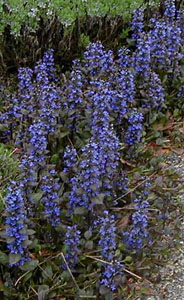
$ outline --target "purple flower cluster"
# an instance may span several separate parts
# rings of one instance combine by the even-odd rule
[[[184,86],[182,85],[179,89],[178,93],[177,94],[177,98],[184,98]]]
[[[84,53],[85,62],[84,67],[88,73],[92,76],[97,76],[101,75],[105,73],[106,74],[114,71],[114,62],[113,53],[111,50],[107,51],[105,50],[103,44],[102,46],[101,42],[95,42],[97,43],[92,43],[89,45]]]
[[[67,247],[67,252],[65,257],[68,264],[71,269],[73,269],[78,262],[78,258],[80,251],[79,247],[80,243],[81,232],[77,229],[77,225],[72,225],[74,226],[67,226],[67,231],[65,235],[65,238],[64,243]]]
[[[106,209],[104,212],[104,217],[101,217],[97,222],[97,224],[100,224],[100,228],[99,231],[100,235],[100,239],[98,243],[101,249],[101,251],[103,258],[110,262],[112,261],[114,257],[114,253],[116,249],[117,245],[116,244],[116,235],[115,216],[113,215],[109,215],[109,213]]]
[[[85,82],[83,74],[81,69],[81,65],[79,61],[78,60],[74,60],[73,63],[73,69],[70,75],[69,81],[68,81],[66,86],[64,87],[63,92],[65,96],[65,100],[63,104],[65,109],[72,110],[76,109],[76,108],[79,104],[83,102],[83,93],[82,88]]]
[[[136,111],[136,109],[134,109],[132,113],[130,115],[128,119],[128,122],[129,124],[125,134],[125,143],[126,143],[130,146],[135,145],[135,144],[140,142],[143,128],[143,122],[144,118],[143,114]]]
[[[80,161],[77,168],[77,175],[73,177],[70,181],[72,188],[69,199],[69,205],[72,210],[78,206],[84,206],[87,208],[92,208],[95,203],[99,203],[99,196],[102,200],[102,194],[105,196],[110,196],[113,192],[113,186],[119,160],[119,152],[118,154],[119,141],[115,134],[110,122],[110,113],[115,102],[115,94],[110,83],[100,78],[100,70],[95,69],[93,76],[98,76],[98,78],[89,78],[90,85],[87,90],[86,94],[88,102],[87,110],[89,115],[90,115],[89,124],[91,131],[91,137],[86,145],[81,149],[82,153]],[[85,54],[86,55],[85,62],[87,61],[88,68],[91,69],[95,68],[96,62],[99,58],[105,51],[100,43],[92,44],[88,49]],[[105,60],[100,61],[100,67],[105,71],[110,64]]]
[[[58,112],[58,111],[60,107],[59,100],[60,98],[58,89],[52,84],[47,84],[43,86],[39,93],[39,90],[38,92],[39,102],[39,106],[38,115],[41,121],[43,122],[48,134],[51,132],[54,132],[57,120]]]
[[[64,172],[66,172],[74,167],[75,167],[76,164],[78,159],[77,158],[77,152],[75,148],[70,146],[67,146],[66,148],[63,156],[65,165],[66,167],[64,168]]]
[[[166,0],[165,3],[165,7],[164,16],[169,19],[173,20],[173,18],[174,18],[176,14],[175,1],[176,0]]]
[[[82,153],[81,160],[78,167],[78,176],[71,178],[72,190],[70,194],[69,204],[72,209],[78,206],[84,206],[88,208],[90,204],[95,203],[97,197],[103,193],[105,197],[111,195],[113,188],[112,184],[116,174],[119,160],[119,156],[118,151],[119,143],[117,138],[113,132],[110,128],[106,127],[101,129],[97,137],[96,135],[92,136],[89,142],[86,146],[82,148]]]
[[[99,231],[100,235],[100,238],[98,244],[100,247],[102,256],[105,261],[110,262],[105,264],[104,265],[104,269],[101,281],[100,282],[101,284],[106,286],[107,287],[112,291],[116,290],[117,289],[117,285],[115,282],[114,277],[118,275],[123,273],[123,265],[118,262],[114,261],[115,250],[117,249],[117,238],[115,222],[115,217],[114,215],[110,215],[108,211],[106,209],[104,212],[104,216],[98,219],[95,223],[95,225],[99,225],[100,227]]]
[[[151,48],[149,36],[144,35],[137,40],[137,46],[134,57],[134,67],[137,74],[140,75],[144,76],[145,78],[149,75],[151,64]]]
[[[138,8],[133,11],[133,14],[131,27],[133,31],[133,33],[132,37],[136,40],[141,36],[143,31],[144,25],[143,20],[144,22],[144,9],[140,8]]]
[[[180,27],[178,27],[177,21],[170,22],[166,19],[160,20],[152,19],[153,27],[149,34],[150,35],[151,47],[151,56],[152,66],[155,68],[160,68],[158,69],[164,68],[164,70],[166,70],[175,63],[176,63],[176,61],[180,60],[182,56],[179,50],[182,43],[181,36],[181,31]]]
[[[53,170],[50,170],[49,175],[44,175],[41,180],[42,180],[40,187],[43,193],[42,202],[43,200],[45,210],[44,211],[45,216],[48,218],[50,224],[54,227],[60,224],[60,210],[58,202],[59,199],[58,192],[57,192],[60,186],[56,181],[54,177],[54,176],[56,172],[53,168]]]
[[[117,88],[115,96],[115,100],[116,106],[111,108],[113,109],[117,109],[118,111],[118,115],[117,122],[121,124],[123,118],[127,113],[129,110],[129,106],[133,104],[135,101],[135,78],[134,74],[130,68],[121,68],[115,79],[115,81],[117,84]]]
[[[139,250],[143,248],[144,242],[148,237],[148,229],[147,231],[148,223],[148,211],[149,203],[147,200],[147,198],[149,194],[149,189],[151,185],[149,182],[146,182],[144,189],[142,192],[141,196],[137,197],[134,201],[135,207],[135,213],[133,213],[131,218],[132,220],[132,228],[130,232],[124,232],[123,235],[124,241],[127,245],[129,249]]]
[[[131,55],[131,51],[128,49],[124,47],[123,47],[119,49],[118,50],[118,63],[121,68],[130,68],[128,67],[132,66]]]
[[[36,81],[40,83],[42,85],[49,84],[50,81],[57,81],[55,74],[55,70],[53,54],[54,50],[53,49],[49,49],[44,55],[42,60],[38,62],[36,66],[35,67],[34,72],[36,75]]]
[[[78,167],[78,176],[72,178],[71,181],[72,186],[72,190],[70,194],[69,204],[72,209],[78,206],[92,207],[97,202],[98,196],[104,194],[105,197],[111,195],[113,178],[114,178],[118,164],[119,157],[115,155],[119,144],[117,138],[112,134],[114,133],[106,128],[100,132],[98,138],[92,137],[89,142],[82,150],[83,154],[82,154],[80,163]]]
[[[53,81],[56,82],[58,81],[56,75],[55,76],[56,71],[55,69],[54,58],[53,53],[54,55],[54,51],[53,49],[49,49],[49,50],[45,52],[42,60],[42,67],[41,69],[43,70],[45,66],[45,69],[49,79],[49,81]]]
[[[14,239],[12,243],[7,242],[11,254],[21,254],[20,264],[24,264],[26,260],[26,247],[23,246],[26,239],[26,235],[22,234],[24,221],[25,217],[34,215],[33,209],[35,204],[31,196],[36,183],[38,179],[38,172],[41,168],[45,167],[46,161],[48,138],[49,133],[54,131],[57,115],[57,111],[60,107],[58,103],[59,98],[57,89],[55,87],[54,83],[50,84],[50,80],[55,80],[54,74],[53,51],[49,50],[44,56],[43,60],[39,63],[35,69],[36,77],[36,81],[33,81],[33,71],[27,68],[20,68],[18,73],[19,83],[19,90],[17,96],[12,98],[12,104],[8,112],[8,116],[12,115],[19,127],[20,132],[18,134],[19,139],[19,144],[22,144],[22,151],[20,154],[20,162],[19,166],[22,172],[22,179],[21,184],[15,183],[11,185],[6,199],[7,203],[6,213],[12,213],[11,218],[7,219],[6,224],[15,225],[15,229],[8,228],[7,233],[7,237],[14,233]],[[42,178],[42,183],[41,188],[43,192],[43,201],[45,208],[45,213],[53,227],[60,223],[60,210],[58,204],[58,197],[57,190],[59,186],[51,174]],[[13,223],[14,218],[15,222]],[[20,247],[18,248],[19,243]]]
[[[127,244],[129,249],[139,250],[143,248],[143,245],[144,239],[148,237],[147,227],[148,225],[148,220],[146,215],[144,214],[143,214],[142,210],[140,210],[136,212],[132,215],[133,228],[134,227],[130,232],[126,232],[123,234],[124,238],[124,242]]]
[[[106,263],[104,265],[104,270],[102,276],[102,280],[101,278],[100,284],[105,286],[109,288],[112,292],[113,291],[117,290],[118,284],[115,280],[119,274],[121,276],[123,273],[124,265],[119,262],[116,261],[110,264]]]
[[[132,22],[133,37],[135,41],[135,51],[132,55],[131,50],[123,48],[118,51],[118,59],[115,61],[112,51],[106,51],[100,42],[90,44],[84,53],[84,60],[73,60],[73,70],[62,91],[56,85],[55,69],[52,49],[45,53],[43,59],[39,61],[34,70],[27,68],[20,68],[18,76],[19,80],[19,91],[13,95],[8,113],[0,118],[4,120],[12,119],[19,131],[18,137],[22,150],[20,154],[20,167],[22,171],[22,179],[21,184],[12,182],[6,199],[7,207],[6,234],[12,240],[7,244],[11,254],[21,254],[19,262],[22,265],[27,258],[26,237],[25,231],[28,213],[27,208],[32,203],[31,194],[36,185],[41,191],[45,217],[54,227],[60,224],[59,187],[55,170],[48,171],[47,163],[51,163],[48,156],[49,142],[59,121],[63,127],[71,130],[70,139],[77,148],[66,146],[63,156],[64,174],[67,178],[65,187],[68,198],[66,205],[70,217],[84,210],[75,208],[85,207],[92,216],[97,219],[94,223],[99,229],[99,238],[98,245],[100,249],[102,258],[105,262],[102,277],[100,283],[113,291],[117,288],[115,276],[123,273],[123,266],[114,260],[117,243],[117,236],[115,222],[115,216],[108,212],[109,205],[115,204],[116,193],[124,192],[127,188],[127,178],[120,175],[124,173],[119,170],[120,152],[120,138],[122,134],[122,126],[125,130],[123,142],[129,146],[134,146],[141,141],[143,129],[144,114],[153,108],[160,109],[165,99],[159,75],[162,68],[167,71],[181,58],[179,53],[182,30],[177,24],[181,24],[181,18],[175,21],[175,10],[174,1],[168,0],[163,18],[159,20],[152,19],[151,29],[144,33],[144,10],[140,8],[134,11]],[[148,203],[145,199],[146,192],[140,197],[135,200],[135,211],[132,215],[132,230],[123,234],[125,243],[132,249],[138,250],[143,247],[144,239],[148,237]],[[67,230],[64,240],[66,247],[66,260],[70,268],[74,268],[78,261],[80,239],[81,233],[76,225],[67,226]],[[84,128],[84,140],[80,139],[80,135]],[[82,216],[82,222],[87,220],[87,214]],[[146,92],[142,97],[141,90],[142,86]],[[66,138],[62,145],[66,145]],[[72,135],[75,130],[75,136]]]
[[[9,95],[8,98],[7,106],[8,106],[6,111],[4,114],[0,115],[0,121],[4,122],[11,127],[16,125],[19,124],[27,119],[34,109],[33,108],[33,104],[31,101],[32,96],[34,93],[34,88],[32,83],[33,77],[33,72],[31,69],[27,68],[19,68],[18,73],[19,85],[19,89],[18,93],[14,93],[13,95]],[[24,131],[23,127],[22,129],[21,127],[22,131]]]
[[[147,87],[145,87],[146,93],[144,100],[145,101],[142,106],[143,108],[147,108],[151,109],[155,108],[160,109],[165,100],[165,97],[163,89],[160,78],[158,76],[155,72],[151,72],[150,75],[149,80],[147,84]]]
[[[32,80],[33,74],[33,70],[29,68],[19,68],[18,72],[19,86],[21,91],[25,91],[30,89],[32,86]]]
[[[23,191],[24,185],[20,182],[11,181],[8,190],[8,192],[5,198],[6,206],[7,204],[6,211],[6,215],[7,215],[5,223],[6,227],[6,234],[8,238],[7,241],[7,246],[11,254],[19,254],[20,256],[17,262],[12,265],[23,265],[28,259],[29,261],[29,256],[27,250],[26,241],[28,241],[28,236],[26,232],[27,226],[26,221],[27,223],[27,217],[25,207],[25,196]]]

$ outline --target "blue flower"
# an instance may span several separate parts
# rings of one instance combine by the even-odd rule
[[[53,49],[49,49],[48,51],[44,53],[43,59],[39,61],[35,67],[34,72],[36,75],[36,80],[41,84],[46,84],[50,82],[51,81],[57,81],[55,74],[55,70],[53,54],[54,50]]]
[[[165,7],[164,16],[168,18],[169,19],[173,20],[175,16],[176,12],[175,4],[175,0],[166,0],[164,4],[165,4]]]
[[[137,47],[134,56],[134,67],[138,75],[141,75],[145,77],[146,78],[149,74],[150,70],[151,56],[151,48],[149,36],[145,35],[144,35],[137,39]]]
[[[49,173],[49,175],[46,175],[42,177],[42,181],[40,187],[43,193],[42,202],[43,200],[44,206],[44,213],[48,220],[51,224],[54,227],[60,224],[60,214],[61,214],[58,202],[59,199],[58,192],[57,192],[60,186],[59,185],[55,179],[54,177],[55,173],[55,170],[52,169]]]
[[[117,261],[114,262],[110,264],[105,263],[104,266],[104,270],[101,277],[103,278],[100,280],[100,284],[105,286],[109,288],[112,292],[113,291],[117,290],[118,286],[117,282],[115,280],[116,276],[124,274],[123,273],[124,265],[119,262],[115,262]]]
[[[164,91],[162,86],[161,81],[159,77],[155,72],[151,72],[150,75],[148,83],[147,81],[147,86],[145,86],[146,94],[144,98],[146,99],[146,101],[142,106],[142,107],[152,109],[154,108],[161,109],[163,102],[164,104],[165,98]]]
[[[28,68],[19,68],[18,71],[19,86],[21,91],[24,92],[22,91],[28,90],[32,87],[33,71],[32,69]]]
[[[132,37],[137,40],[139,38],[143,31],[144,23],[143,24],[144,18],[144,9],[140,8],[138,8],[133,11],[133,15],[131,27],[133,31],[133,33]]]
[[[123,47],[119,49],[118,50],[118,63],[120,67],[124,69],[125,68],[129,68],[131,65],[132,64],[131,59],[131,51],[128,49],[124,47]]]
[[[94,226],[95,225],[99,226],[99,230],[100,238],[98,244],[101,250],[102,258],[102,259],[110,263],[104,263],[104,269],[102,274],[102,278],[100,282],[101,284],[106,286],[106,287],[110,288],[111,292],[117,289],[117,285],[114,280],[116,276],[123,273],[123,268],[124,266],[118,262],[114,261],[114,258],[115,252],[117,248],[117,238],[115,222],[115,217],[114,215],[110,215],[108,211],[106,209],[103,213],[104,216],[101,217],[94,222]]]
[[[182,43],[181,36],[181,30],[177,23],[177,21],[175,22],[168,22],[167,19],[159,20],[153,19],[151,20],[154,26],[152,30],[149,32],[151,49],[151,59],[153,67],[156,68],[167,70],[174,64],[180,60],[182,56],[180,52],[180,48]]]
[[[98,244],[100,247],[103,258],[110,262],[113,260],[115,251],[117,246],[116,241],[117,236],[116,235],[115,216],[113,215],[109,215],[108,211],[106,209],[104,212],[104,217],[99,218],[99,219],[96,223],[100,225],[99,234],[100,232],[100,239],[98,243]]]
[[[113,72],[114,68],[114,63],[113,65],[114,60],[113,57],[113,53],[111,50],[107,51],[105,50],[103,45],[99,42],[95,42],[97,43],[90,43],[85,52],[84,51],[84,56],[85,62],[84,67],[88,73],[92,76],[96,76],[104,74],[108,72]]]
[[[123,238],[129,249],[139,250],[143,248],[144,242],[148,237],[148,228],[147,230],[148,224],[148,213],[149,203],[147,200],[148,194],[149,196],[149,191],[151,184],[148,182],[146,182],[144,189],[142,192],[141,196],[140,196],[134,200],[135,208],[136,211],[133,213],[131,218],[132,220],[132,228],[130,232],[124,232],[123,234]]]
[[[67,252],[65,256],[67,262],[70,268],[73,269],[78,262],[79,258],[80,249],[79,249],[81,234],[80,230],[77,229],[77,225],[73,225],[71,226],[67,226],[67,231],[65,235],[64,245],[68,246],[67,247]]]
[[[128,127],[125,134],[125,143],[126,143],[130,146],[131,146],[140,142],[143,128],[143,124],[144,117],[142,113],[138,113],[135,108],[132,113],[130,115],[128,119],[129,126]]]
[[[29,258],[27,250],[26,241],[29,239],[26,233],[27,225],[27,218],[25,206],[25,200],[24,189],[23,191],[24,186],[21,182],[17,183],[15,181],[11,181],[8,190],[8,192],[5,198],[6,206],[6,215],[7,215],[5,223],[6,227],[7,242],[7,246],[11,254],[20,254],[20,259],[17,263],[12,265],[23,265]]]
[[[124,116],[126,115],[129,110],[129,105],[132,105],[135,101],[134,96],[135,98],[135,78],[134,74],[130,68],[125,67],[120,69],[115,78],[115,81],[117,85],[115,96],[116,102],[116,107],[112,107],[112,109],[116,108],[116,110],[118,110],[117,122],[121,124],[122,121]]]
[[[78,158],[77,160],[77,153],[76,149],[71,147],[72,146],[67,146],[66,148],[63,156],[65,165],[67,167],[64,170],[65,172],[69,170],[75,166],[77,162]]]
[[[72,110],[76,109],[79,105],[83,103],[84,100],[83,91],[82,89],[86,81],[86,79],[82,71],[82,67],[80,61],[78,60],[74,60],[73,63],[73,68],[69,79],[62,89],[63,93],[64,99],[63,103],[64,109]]]

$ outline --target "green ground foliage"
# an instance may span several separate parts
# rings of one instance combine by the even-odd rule
[[[16,72],[18,67],[23,66],[33,66],[34,62],[39,60],[47,48],[52,48],[56,50],[55,60],[63,72],[71,68],[71,61],[75,58],[80,56],[84,50],[86,43],[90,40],[91,42],[99,40],[108,48],[116,48],[123,43],[126,43],[126,39],[130,34],[130,23],[132,11],[136,7],[157,7],[158,1],[156,0],[150,2],[150,4],[141,0],[134,1],[130,0],[120,0],[98,1],[88,0],[84,1],[80,0],[73,0],[29,1],[13,0],[15,1],[1,1],[0,6],[1,19],[0,20],[0,72],[4,75],[11,72]]]

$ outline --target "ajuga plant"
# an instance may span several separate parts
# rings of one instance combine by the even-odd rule
[[[35,282],[34,290],[39,286],[38,290],[45,291],[48,297],[52,297],[56,287],[63,297],[74,299],[82,295],[86,297],[95,296],[102,299],[122,297],[127,272],[127,259],[132,262],[139,258],[151,240],[149,233],[150,213],[149,209],[154,197],[147,191],[152,188],[144,183],[150,178],[138,177],[139,169],[135,160],[141,148],[143,132],[150,125],[147,117],[162,109],[168,92],[168,86],[163,81],[164,76],[169,76],[176,66],[178,70],[177,76],[182,73],[181,56],[176,52],[180,50],[180,39],[172,41],[174,29],[180,36],[179,21],[173,15],[173,1],[168,1],[163,18],[153,20],[145,33],[144,18],[144,9],[135,10],[132,24],[133,36],[131,49],[123,48],[118,51],[116,60],[113,51],[105,49],[101,42],[91,43],[87,47],[82,59],[74,61],[72,70],[61,86],[61,81],[57,80],[52,49],[48,50],[37,64],[34,69],[20,68],[18,73],[19,89],[8,97],[8,104],[4,103],[0,116],[1,121],[5,123],[10,133],[8,142],[13,143],[17,149],[20,175],[9,184],[8,192],[4,199],[5,204],[3,244],[2,248],[9,257],[9,264],[10,273],[13,265],[19,267],[17,275],[13,274],[13,280],[19,280],[21,270],[31,272],[31,282]],[[140,170],[147,174],[148,170],[143,165]],[[123,160],[124,155],[135,162]],[[132,148],[137,155],[132,157]],[[179,87],[177,93],[181,92],[183,88]],[[161,36],[155,35],[158,29]],[[170,52],[166,56],[166,47]],[[44,268],[44,276],[40,271]],[[30,280],[29,276],[24,280]]]
[[[17,185],[13,182],[16,188],[10,186],[9,193],[6,200],[8,212],[12,208],[9,208],[11,198],[15,198],[16,203],[13,214],[17,215],[17,208],[22,214],[22,220],[27,216],[33,217],[35,214],[35,204],[32,198],[32,192],[34,194],[35,186],[39,185],[42,192],[42,201],[45,208],[45,214],[48,218],[53,226],[59,223],[60,211],[57,203],[58,199],[57,192],[58,188],[58,184],[54,183],[53,170],[50,171],[48,175],[41,176],[39,173],[46,170],[47,155],[48,137],[49,133],[54,131],[54,127],[56,123],[57,113],[59,106],[57,102],[59,98],[58,91],[54,84],[54,67],[52,54],[52,50],[49,50],[37,65],[34,71],[27,69],[20,69],[18,74],[19,82],[19,90],[13,95],[8,109],[1,117],[14,132],[12,136],[15,134],[15,144],[20,148],[19,159],[20,163],[21,181]],[[22,221],[17,219],[17,226],[21,235],[23,228]],[[19,256],[20,260],[16,257],[16,264],[23,264],[23,258]],[[11,254],[25,254],[23,250],[13,253],[12,249]],[[17,193],[17,201],[13,194]],[[16,225],[8,221],[10,226]],[[20,243],[22,240],[17,237]],[[23,235],[23,245],[25,239]]]

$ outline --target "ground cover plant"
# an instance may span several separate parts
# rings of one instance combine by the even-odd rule
[[[165,118],[166,128],[171,119],[167,108],[172,109],[173,101],[177,102],[182,123],[183,61],[183,48],[184,38],[183,25],[184,15],[182,10],[176,11],[174,1],[168,0],[162,17],[154,16],[148,24],[144,25],[144,9],[140,8],[136,9],[133,14],[131,47],[119,49],[117,55],[110,50],[106,50],[100,41],[88,45],[81,59],[74,60],[72,70],[69,76],[57,76],[54,63],[54,49],[48,49],[41,60],[37,62],[33,68],[19,68],[18,75],[19,89],[9,95],[1,89],[1,144],[12,152],[7,152],[7,160],[0,156],[0,163],[4,160],[8,169],[8,159],[13,159],[15,174],[9,171],[11,178],[3,171],[1,177],[5,179],[2,194],[4,203],[2,207],[0,259],[1,265],[1,281],[0,292],[5,299],[126,299],[137,293],[149,292],[147,277],[151,278],[152,266],[159,258],[160,254],[165,255],[169,253],[167,245],[161,242],[160,235],[165,234],[165,224],[175,218],[176,230],[179,202],[172,200],[172,195],[178,188],[177,176],[171,168],[165,169],[163,164],[162,151],[154,150],[165,143],[164,130],[158,129],[158,120]],[[178,145],[184,142],[181,135]]]
[[[139,5],[158,7],[158,0],[152,1],[150,5],[142,0],[133,1],[127,0],[122,1],[116,0],[85,1],[77,0],[73,1],[65,0],[55,1],[57,0],[29,1],[14,0],[12,1],[1,1],[0,6],[1,19],[0,20],[0,45],[1,53],[0,57],[1,61],[0,68],[0,72],[4,77],[10,73],[16,73],[18,68],[24,66],[30,66],[42,57],[45,50],[52,47],[55,51],[55,60],[60,69],[64,72],[70,68],[72,60],[80,56],[89,40],[94,41],[100,40],[104,45],[110,48],[124,40],[129,35],[131,15],[133,9]]]
[[[62,24],[67,27],[74,24],[78,18],[85,18],[87,15],[92,17],[95,16],[104,16],[108,14],[109,16],[120,15],[124,15],[130,18],[132,10],[143,3],[142,1],[132,1],[126,0],[122,2],[118,0],[102,1],[97,1],[85,0],[87,1],[75,0],[76,1],[63,0],[59,1],[55,0],[47,1],[49,0],[35,1],[30,0],[29,2],[17,0],[11,1],[2,1],[0,5],[0,10],[2,14],[0,32],[1,35],[8,24],[11,29],[11,34],[16,37],[21,35],[21,28],[26,22],[30,29],[34,31],[39,26],[38,23],[41,18],[45,18],[50,17],[51,19],[57,16]]]

